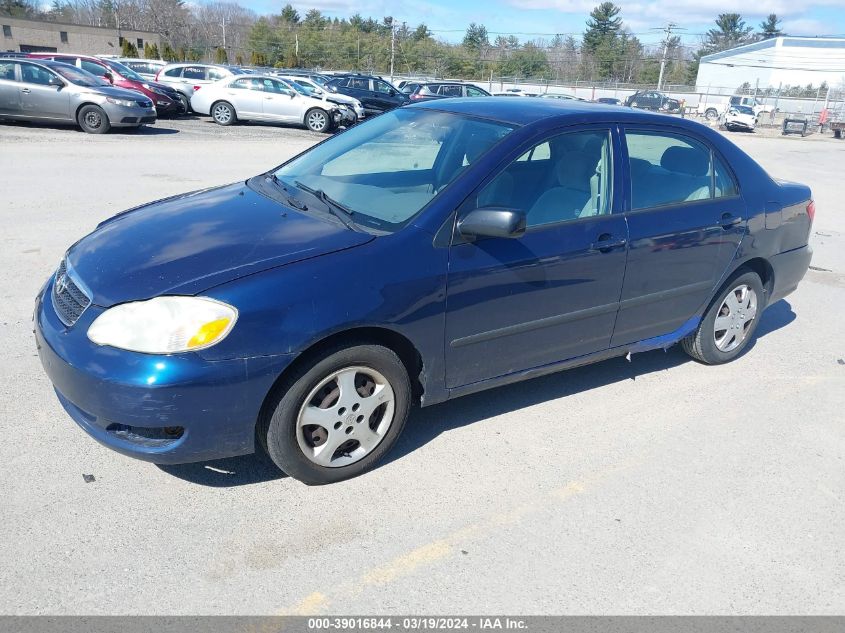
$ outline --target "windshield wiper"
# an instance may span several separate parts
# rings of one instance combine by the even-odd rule
[[[299,188],[313,195],[325,204],[330,213],[339,219],[348,229],[355,231],[354,222],[350,219],[354,212],[353,210],[328,196],[324,190],[320,189],[315,189],[303,184],[299,180],[293,183]]]
[[[285,196],[287,204],[295,208],[304,211],[308,210],[308,206],[291,195]],[[288,189],[285,185],[275,174],[272,174],[266,179],[272,182],[288,194]]]

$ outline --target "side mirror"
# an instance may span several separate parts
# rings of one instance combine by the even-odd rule
[[[114,83],[114,79],[113,75],[109,72],[106,72],[103,76],[108,82],[112,84]]]
[[[482,236],[506,238],[517,238],[522,236],[526,229],[526,218],[525,213],[520,211],[493,207],[486,207],[471,211],[462,219],[458,223],[458,231],[465,237],[473,237]]]
[[[291,92],[289,96],[290,96],[290,99],[292,99],[296,98],[297,94],[296,92]]]
[[[49,78],[48,85],[55,87],[60,87],[58,88],[64,87],[65,84],[59,77],[53,76]]]

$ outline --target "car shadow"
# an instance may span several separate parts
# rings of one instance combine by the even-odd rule
[[[143,125],[138,128],[112,128],[108,133],[112,135],[133,136],[153,136],[179,134],[179,130],[165,127],[158,127],[155,125]]]
[[[666,350],[656,350],[633,355],[630,361],[620,357],[462,397],[429,407],[413,409],[409,420],[398,442],[379,467],[400,459],[424,446],[446,432],[500,415],[512,412],[544,402],[662,371],[693,361],[677,345]],[[208,487],[233,487],[286,478],[262,450],[252,455],[190,464],[172,465],[157,465],[161,470],[180,479]],[[742,354],[752,349],[757,340],[791,323],[796,317],[789,303],[782,299],[765,309],[754,339]]]

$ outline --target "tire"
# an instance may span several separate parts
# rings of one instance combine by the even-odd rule
[[[320,108],[312,108],[306,112],[304,119],[305,126],[312,131],[320,133],[324,133],[330,131],[332,124],[331,116],[324,110]]]
[[[223,101],[219,101],[212,104],[210,111],[212,119],[218,124],[224,126],[228,126],[234,124],[237,120],[237,116],[234,107],[229,102]]]
[[[412,396],[410,380],[402,362],[394,352],[380,345],[352,344],[331,349],[290,377],[265,408],[257,427],[257,438],[275,464],[291,477],[310,485],[328,484],[358,476],[371,469],[393,446],[401,433],[408,415]]]
[[[103,134],[108,132],[112,128],[107,115],[98,105],[85,105],[77,112],[77,123],[84,132],[91,134]]]
[[[178,98],[182,106],[182,112],[179,114],[185,115],[189,114],[191,111],[190,101],[188,97],[182,93],[178,93]]]
[[[705,364],[712,365],[729,362],[741,354],[753,338],[765,305],[764,290],[759,276],[754,272],[747,269],[740,269],[724,284],[711,303],[696,331],[681,342],[684,350],[694,359]]]
[[[705,111],[705,116],[706,120],[712,121],[718,119],[719,116],[717,111],[715,109],[711,108]]]

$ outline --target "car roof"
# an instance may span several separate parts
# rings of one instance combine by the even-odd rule
[[[670,122],[676,126],[694,129],[699,132],[703,125],[687,119],[672,117],[668,122],[666,114],[654,113],[617,106],[606,106],[584,101],[552,99],[515,99],[503,96],[494,96],[486,99],[457,98],[419,102],[403,107],[410,108],[422,108],[475,116],[517,125],[531,125],[541,121],[559,123],[622,122],[665,124]]]

